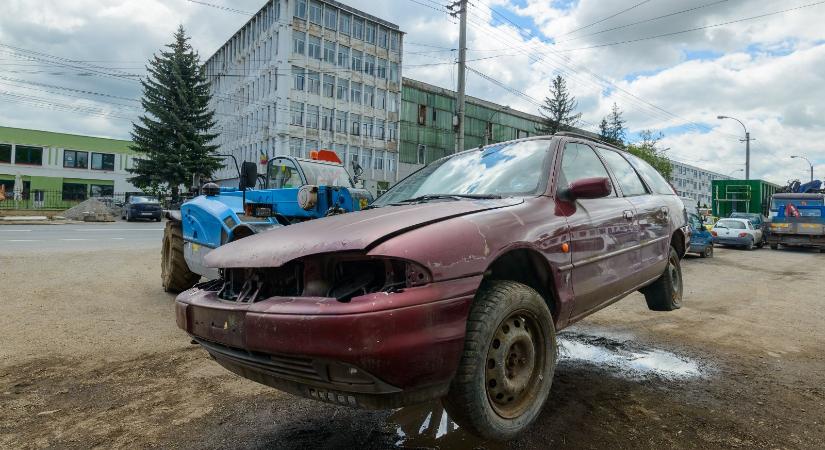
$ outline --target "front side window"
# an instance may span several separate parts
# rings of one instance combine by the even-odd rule
[[[42,165],[43,147],[37,147],[17,145],[15,153],[15,164],[36,165]]]
[[[84,169],[88,168],[88,153],[79,151],[65,150],[64,153],[64,157],[63,166],[66,168],[80,168]]]
[[[644,195],[648,193],[643,183],[634,169],[618,152],[599,148],[599,153],[605,160],[615,176],[622,190],[624,196],[635,196]]]
[[[92,153],[91,169],[97,170],[114,171],[114,164],[115,156],[114,154]]]
[[[567,188],[574,182],[582,179],[591,178],[610,178],[604,165],[590,146],[574,143],[567,143],[564,148],[564,152],[562,158],[562,166],[557,183],[557,191]],[[613,190],[610,195],[615,198],[616,194]]]
[[[647,183],[648,185],[655,193],[665,195],[674,195],[673,189],[670,185],[660,173],[648,163],[634,155],[628,153],[624,155],[641,175]]]
[[[541,187],[547,158],[552,152],[549,140],[534,140],[487,146],[480,150],[460,153],[434,162],[401,181],[375,202],[375,206],[383,206],[426,195],[472,195],[513,196],[536,195]]]
[[[270,189],[274,189],[295,188],[303,185],[298,169],[292,161],[287,159],[276,159],[269,165],[269,171]]]

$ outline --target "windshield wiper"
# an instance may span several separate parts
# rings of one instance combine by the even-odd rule
[[[399,203],[410,203],[421,202],[430,200],[445,199],[459,200],[464,199],[498,199],[503,198],[499,195],[491,194],[428,194],[400,201]]]

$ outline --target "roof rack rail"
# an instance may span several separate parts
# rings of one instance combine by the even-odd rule
[[[554,134],[556,136],[561,136],[578,137],[598,142],[605,145],[609,146],[618,150],[626,150],[612,143],[603,140],[597,137],[592,136],[584,133],[569,131],[559,131]]]

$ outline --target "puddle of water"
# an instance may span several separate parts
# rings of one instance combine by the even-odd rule
[[[440,402],[431,402],[423,404],[402,408],[394,412],[388,419],[388,425],[395,431],[396,437],[394,444],[396,448],[458,449],[474,449],[478,448],[491,449],[504,448],[485,441],[463,430],[454,422],[449,417]]]
[[[599,336],[573,334],[559,336],[560,348],[560,356],[565,359],[593,364],[599,366],[604,366],[620,372],[625,376],[636,378],[651,376],[657,376],[662,378],[677,379],[696,378],[704,375],[699,362],[664,350],[634,347],[632,343]]]

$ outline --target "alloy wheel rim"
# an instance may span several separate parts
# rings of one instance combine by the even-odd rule
[[[517,417],[524,413],[531,404],[543,381],[541,374],[545,363],[545,354],[543,350],[544,337],[535,317],[526,311],[515,311],[499,324],[488,348],[485,371],[485,383],[488,399],[493,409],[499,416],[510,419]]]

